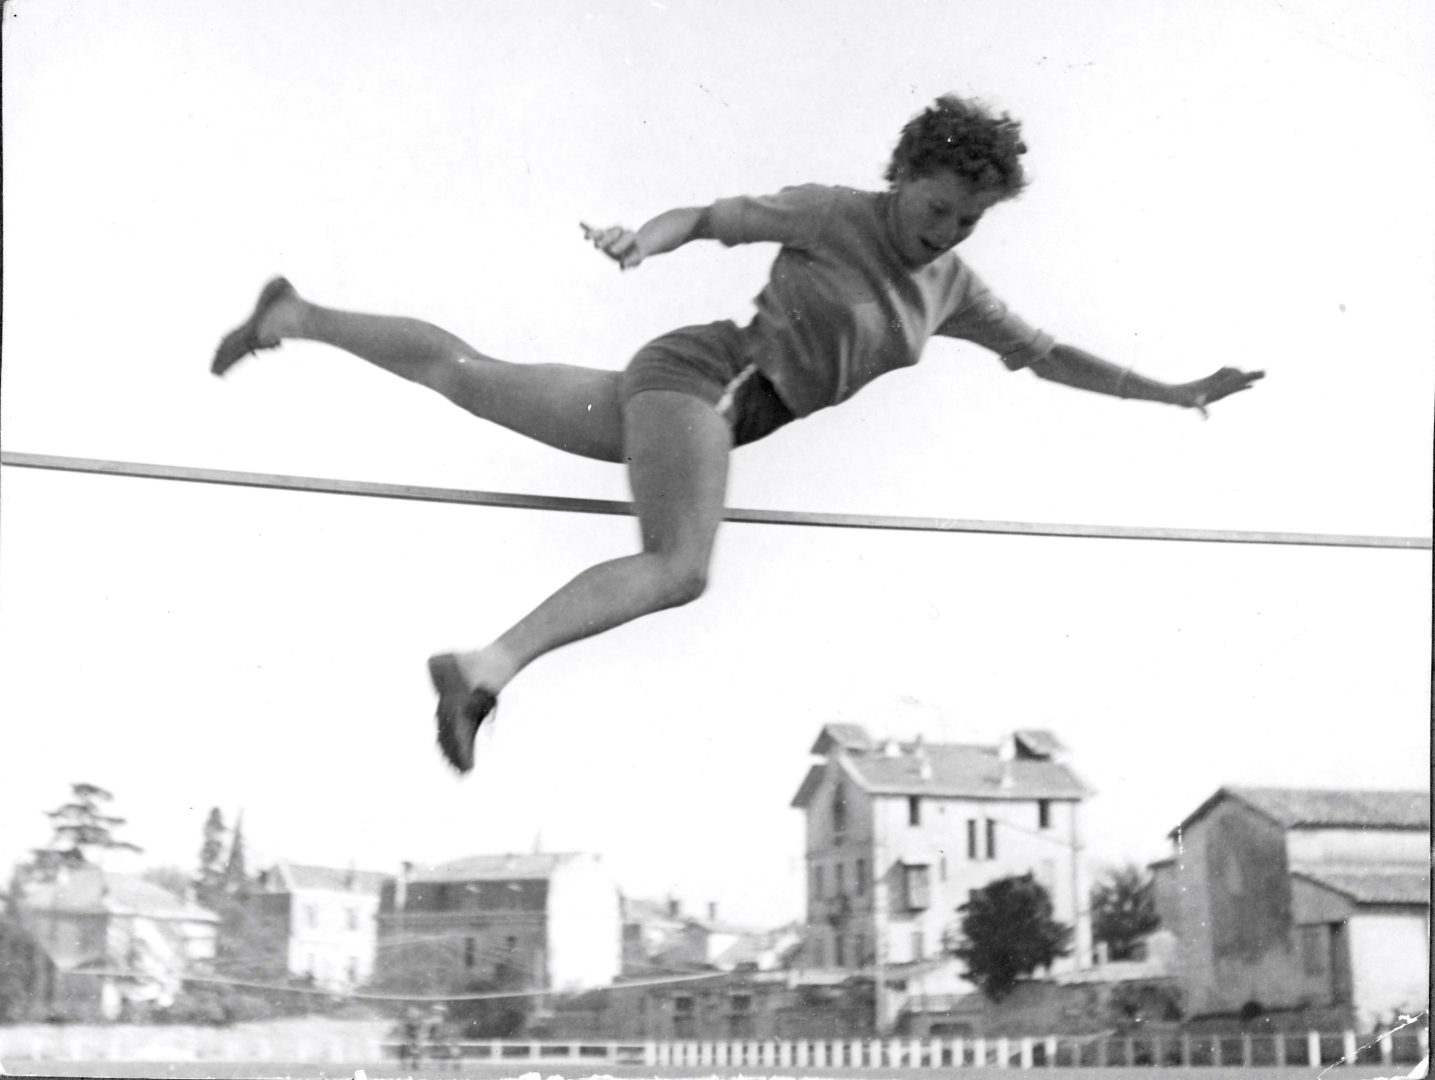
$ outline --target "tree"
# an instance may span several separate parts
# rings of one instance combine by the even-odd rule
[[[198,870],[195,882],[197,897],[202,904],[212,905],[223,892],[225,841],[228,832],[219,808],[215,807],[210,810],[203,827],[203,838],[199,856]]]
[[[60,868],[96,865],[94,853],[98,851],[127,850],[137,853],[143,851],[137,845],[115,838],[114,833],[126,819],[105,814],[100,805],[112,801],[113,795],[105,789],[89,783],[71,784],[71,800],[46,814],[52,821],[52,837],[49,847],[33,850],[33,859],[28,868],[30,875],[42,879],[51,879]]]
[[[948,950],[966,964],[964,975],[991,1000],[1000,1000],[1010,994],[1019,980],[1039,968],[1048,968],[1056,959],[1071,954],[1072,927],[1055,921],[1050,895],[1031,873],[994,880],[982,889],[973,890],[967,902],[956,910],[961,914],[959,938]]]
[[[1150,876],[1133,864],[1122,867],[1110,869],[1091,891],[1092,930],[1095,941],[1106,943],[1110,960],[1134,959],[1139,941],[1160,926],[1160,919],[1155,908],[1153,883]]]

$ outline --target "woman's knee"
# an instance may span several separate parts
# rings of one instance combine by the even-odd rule
[[[708,582],[708,559],[689,556],[673,556],[657,555],[657,560],[660,568],[664,606],[675,607],[690,603],[701,597],[706,590]]]

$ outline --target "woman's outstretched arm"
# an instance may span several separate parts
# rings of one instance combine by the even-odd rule
[[[619,226],[599,230],[583,224],[585,235],[601,251],[618,262],[623,269],[635,267],[647,257],[671,251],[693,240],[709,238],[708,210],[704,207],[673,209],[658,215],[643,225],[635,232]]]
[[[1249,372],[1227,367],[1201,379],[1181,384],[1165,383],[1137,374],[1128,368],[1122,368],[1073,346],[1057,343],[1046,357],[1031,364],[1031,370],[1041,378],[1069,386],[1118,397],[1152,401],[1199,409],[1204,417],[1208,405],[1234,393],[1249,389],[1254,382],[1264,377],[1264,371]]]

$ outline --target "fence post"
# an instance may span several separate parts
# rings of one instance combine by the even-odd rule
[[[1252,1036],[1248,1033],[1242,1033],[1242,1066],[1248,1068],[1252,1065],[1252,1055],[1253,1051],[1252,1042]]]
[[[998,1038],[997,1044],[998,1062],[998,1067],[1003,1068],[1009,1067],[1009,1041],[1006,1035]]]
[[[1312,1030],[1307,1033],[1308,1065],[1319,1067],[1322,1063],[1320,1035],[1317,1031]]]
[[[1386,1032],[1380,1036],[1379,1042],[1382,1064],[1389,1065],[1393,1064],[1394,1056],[1393,1049],[1393,1040],[1390,1033]]]
[[[952,1053],[952,1066],[959,1068],[965,1066],[965,1039],[961,1036],[954,1037]]]
[[[1048,1067],[1056,1067],[1059,1048],[1058,1038],[1053,1035],[1047,1037],[1045,1041],[1046,1057],[1046,1063]]]
[[[984,1067],[986,1064],[986,1040],[984,1036],[980,1036],[974,1041],[973,1060],[974,1067]]]
[[[1191,1066],[1191,1041],[1189,1033],[1183,1032],[1181,1036],[1181,1066],[1188,1068]]]
[[[1353,1031],[1348,1030],[1343,1033],[1343,1055],[1347,1064],[1355,1065],[1357,1054],[1357,1042]]]
[[[919,1038],[915,1038],[910,1041],[909,1050],[910,1057],[909,1064],[909,1068],[919,1068],[923,1066],[924,1062],[924,1047],[923,1040]],[[930,1035],[926,1041],[928,1048],[931,1044]]]
[[[1020,1065],[1023,1070],[1028,1070],[1034,1067],[1034,1056],[1033,1043],[1031,1037],[1023,1037],[1021,1041],[1020,1052]]]
[[[1287,1061],[1287,1056],[1286,1037],[1284,1032],[1278,1032],[1275,1036],[1275,1062],[1277,1067],[1286,1067]]]

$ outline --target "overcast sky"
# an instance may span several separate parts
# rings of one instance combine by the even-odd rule
[[[1270,373],[1254,390],[1197,415],[1044,385],[969,344],[937,341],[921,365],[735,455],[731,505],[1019,520],[1429,536],[1435,360],[1435,84],[1429,3],[1229,0],[1180,5],[1104,0],[441,3],[14,0],[4,7],[4,361],[0,424],[6,450],[598,498],[627,498],[623,472],[524,442],[330,348],[293,343],[216,381],[206,370],[214,345],[276,271],[320,303],[428,318],[503,359],[619,368],[648,338],[680,324],[748,316],[775,249],[697,244],[623,274],[583,243],[578,222],[638,224],[661,210],[811,181],[876,189],[899,127],[942,91],[974,95],[1024,121],[1032,187],[990,214],[961,254],[1019,314],[1063,339],[1157,378],[1182,381],[1229,363]],[[239,810],[259,855],[372,868],[531,848],[602,851],[625,890],[770,924],[801,916],[802,819],[790,806],[824,722],[937,741],[994,742],[1013,727],[1050,727],[1094,789],[1084,823],[1095,864],[1160,857],[1168,830],[1222,784],[1425,788],[1429,769],[1430,553],[724,527],[705,599],[544,658],[510,687],[472,776],[453,779],[434,751],[426,656],[488,641],[576,570],[634,548],[631,520],[219,488],[5,469],[0,476],[0,867],[48,838],[44,816],[78,779],[110,787],[147,864],[193,866],[207,809]]]

